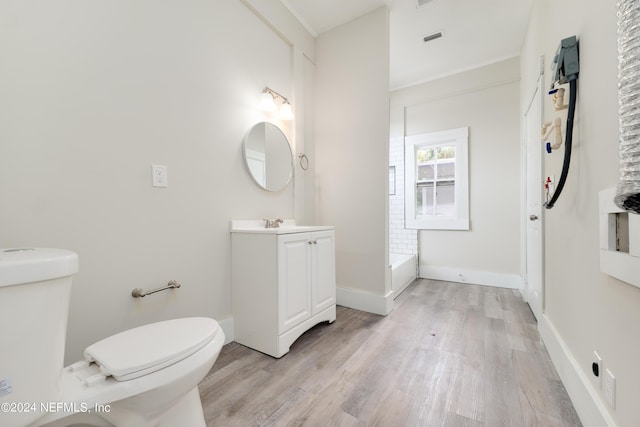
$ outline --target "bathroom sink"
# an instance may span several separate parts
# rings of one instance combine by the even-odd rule
[[[240,233],[278,234],[284,234],[299,233],[334,229],[333,226],[296,225],[295,220],[284,220],[282,224],[276,228],[265,228],[265,220],[233,220],[231,223],[231,232]]]

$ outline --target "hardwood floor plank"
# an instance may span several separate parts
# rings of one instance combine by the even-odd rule
[[[484,426],[484,424],[468,418],[459,415],[454,413],[448,413],[446,418],[443,424],[443,427],[480,427]]]
[[[502,319],[503,317],[503,310],[500,303],[498,290],[495,288],[493,292],[485,292],[484,297],[484,302],[485,316],[489,318]]]
[[[404,393],[396,389],[391,389],[380,402],[366,425],[383,427],[390,426],[399,426],[408,425],[407,420],[410,410],[411,398]]]
[[[581,426],[581,421],[572,403],[564,386],[558,377],[557,379],[549,379],[550,389],[550,395],[559,409],[561,422],[563,426]]]
[[[519,426],[524,425],[520,403],[518,397],[518,391],[513,371],[512,356],[512,351],[509,345],[506,330],[505,321],[501,319],[490,319],[485,338],[485,424],[491,426]]]
[[[479,422],[484,421],[484,366],[480,367],[474,360],[470,360],[465,356],[461,356],[455,369],[455,374],[448,398],[447,410],[460,416]]]
[[[512,290],[418,279],[396,299],[393,312],[385,317],[337,306],[337,318],[334,323],[317,325],[298,339],[286,356],[276,359],[234,343],[225,346],[209,374],[199,385],[207,426],[364,426],[489,427],[512,426],[582,426],[579,419],[539,337],[534,318],[518,292]]]
[[[289,386],[282,392],[274,394],[270,394],[261,402],[255,402],[255,404],[260,410],[256,412],[256,423],[261,426],[277,426],[282,416],[288,412],[295,409],[309,394],[300,388],[293,386]]]

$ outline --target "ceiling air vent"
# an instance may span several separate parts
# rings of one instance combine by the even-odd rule
[[[423,37],[423,40],[425,43],[428,42],[435,40],[442,37],[443,36],[443,32],[441,31],[437,31],[439,32],[433,33],[431,34]]]

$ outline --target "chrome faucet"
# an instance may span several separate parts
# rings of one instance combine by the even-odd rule
[[[274,220],[264,219],[265,223],[266,221],[265,228],[279,228],[279,225],[283,223],[283,220],[278,218]]]

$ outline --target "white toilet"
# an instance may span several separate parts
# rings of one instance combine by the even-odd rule
[[[224,343],[224,334],[214,319],[200,317],[176,319],[143,326],[122,332],[91,345],[85,351],[85,360],[63,368],[68,308],[72,277],[78,270],[78,257],[74,252],[58,249],[0,249],[0,425],[5,427],[90,425],[97,426],[206,426],[197,386],[213,365]]]

